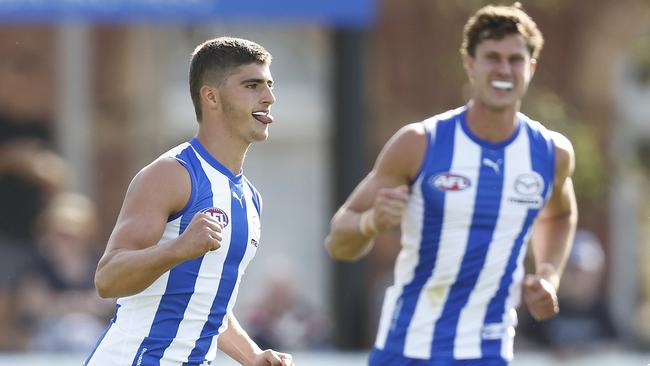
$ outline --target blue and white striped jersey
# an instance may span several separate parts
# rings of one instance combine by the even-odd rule
[[[226,315],[233,309],[240,281],[249,262],[255,254],[260,237],[260,195],[244,175],[234,175],[208,153],[195,137],[164,154],[160,158],[173,157],[188,170],[192,184],[191,196],[183,210],[169,218],[163,235],[159,243],[165,242],[182,234],[196,212],[208,212],[223,224],[221,247],[198,258],[181,263],[164,274],[147,288],[138,294],[118,299],[115,317],[84,365],[91,366],[209,365],[216,355],[218,335],[226,329]]]
[[[471,133],[465,120],[466,106],[433,117],[423,122],[429,139],[422,165],[414,182],[402,223],[402,248],[396,261],[394,283],[386,292],[375,347],[377,351],[408,358],[445,361],[488,358],[506,360],[512,359],[514,331],[517,321],[515,309],[519,302],[524,271],[522,263],[533,222],[552,192],[555,167],[555,147],[548,131],[540,124],[519,113],[516,131],[508,140],[496,144],[483,141]]]

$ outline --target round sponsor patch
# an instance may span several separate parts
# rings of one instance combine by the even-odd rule
[[[204,213],[209,215],[221,224],[222,224],[224,228],[228,225],[229,221],[229,218],[227,214],[222,209],[214,207],[210,207],[202,210],[199,212]]]
[[[543,179],[539,173],[535,172],[521,174],[516,177],[514,184],[514,188],[517,193],[523,196],[532,196],[541,194],[544,186]]]

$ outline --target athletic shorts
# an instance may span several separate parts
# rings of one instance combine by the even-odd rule
[[[489,358],[475,359],[459,360],[444,358],[446,359],[421,359],[409,358],[399,354],[377,349],[376,348],[371,351],[369,358],[369,366],[508,366],[508,361],[501,358]]]

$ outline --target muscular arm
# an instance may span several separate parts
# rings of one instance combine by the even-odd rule
[[[556,134],[554,140],[556,147],[556,184],[549,200],[534,223],[532,235],[532,247],[536,265],[537,273],[546,277],[557,288],[572,245],[577,223],[577,204],[571,176],[574,170],[574,153],[571,144],[564,136]]]
[[[557,296],[557,291],[562,273],[570,251],[577,223],[577,206],[571,176],[574,169],[574,154],[570,141],[556,133],[554,140],[556,147],[556,183],[550,199],[540,213],[533,227],[532,238],[532,247],[536,268],[536,273],[527,275],[523,286],[523,298],[532,316],[538,320],[544,320],[556,315],[559,311]]]
[[[237,320],[231,313],[227,315],[228,326],[227,330],[220,335],[218,341],[218,346],[220,350],[242,365],[251,365],[256,355],[262,353],[262,351],[259,347],[248,335],[241,326]]]
[[[355,260],[365,255],[372,246],[372,238],[377,234],[396,226],[400,222],[405,203],[408,197],[408,190],[407,186],[415,176],[421,163],[427,144],[427,136],[423,126],[419,124],[411,124],[400,129],[387,143],[380,154],[372,170],[355,189],[347,200],[332,218],[330,232],[325,241],[326,248],[331,256],[337,259],[350,260]],[[369,220],[370,224],[365,226],[370,228],[369,232],[362,233],[360,229],[361,219]],[[363,218],[364,214],[369,217]]]
[[[194,221],[202,220],[202,224],[220,232],[218,224],[210,222],[207,217],[195,217],[182,236],[156,246],[161,237],[169,216],[183,208],[188,200],[191,192],[191,184],[188,172],[175,160],[167,158],[156,161],[139,172],[130,184],[120,213],[104,254],[99,262],[95,277],[95,285],[100,296],[105,298],[127,296],[142,291],[168,270],[185,260],[201,255],[207,251],[206,246],[218,245],[218,240],[200,239],[196,229],[199,223]]]

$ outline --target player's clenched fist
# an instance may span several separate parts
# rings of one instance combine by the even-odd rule
[[[179,245],[183,255],[188,259],[196,258],[201,256],[210,251],[220,248],[221,244],[223,226],[211,216],[203,213],[197,213],[193,218],[183,233],[179,238]]]
[[[275,351],[269,349],[264,351],[256,356],[253,362],[253,366],[295,366],[291,354],[282,353]]]
[[[523,285],[523,298],[531,315],[538,321],[544,320],[553,317],[559,312],[559,308],[556,290],[554,286],[549,281],[538,275],[527,275]]]
[[[409,196],[409,190],[407,185],[401,185],[396,187],[379,189],[372,209],[364,213],[361,218],[360,226],[362,234],[369,236],[386,231],[400,224]]]

